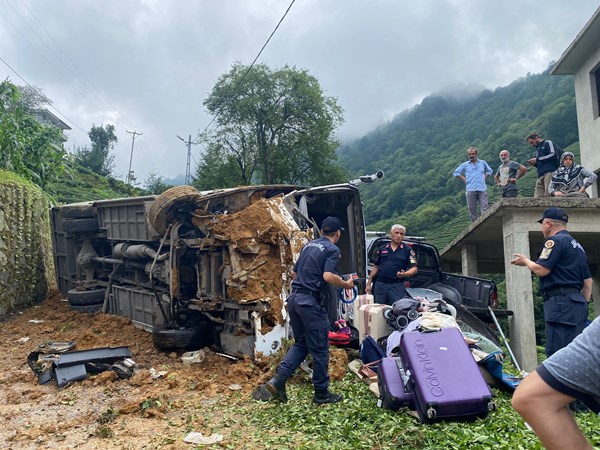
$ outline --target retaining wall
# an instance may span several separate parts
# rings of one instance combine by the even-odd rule
[[[52,256],[49,219],[49,201],[39,188],[9,172],[0,171],[0,316],[45,299],[49,290],[56,287]]]

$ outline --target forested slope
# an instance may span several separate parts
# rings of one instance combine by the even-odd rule
[[[400,114],[389,123],[342,147],[338,152],[342,166],[354,176],[384,169],[385,177],[378,182],[361,188],[365,205],[365,215],[369,229],[387,229],[393,223],[399,222],[407,226],[409,235],[425,235],[440,248],[451,241],[468,223],[464,193],[464,184],[452,176],[454,169],[466,159],[466,149],[470,146],[477,146],[480,156],[495,170],[499,163],[498,153],[503,149],[509,149],[513,159],[524,164],[535,152],[526,142],[527,135],[534,131],[579,155],[578,136],[573,79],[569,76],[549,76],[549,69],[540,74],[530,74],[494,91],[486,90],[468,99],[460,100],[450,96],[432,95],[424,99],[422,103]],[[534,168],[520,182],[520,196],[532,196],[536,176]],[[500,192],[488,178],[491,201],[498,200]]]

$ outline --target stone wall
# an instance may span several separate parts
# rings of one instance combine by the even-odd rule
[[[0,171],[0,318],[13,310],[44,300],[50,288],[56,288],[52,255],[49,220],[49,201],[39,188],[9,172]]]

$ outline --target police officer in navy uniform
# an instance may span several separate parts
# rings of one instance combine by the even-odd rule
[[[418,272],[416,257],[414,250],[403,241],[406,231],[405,227],[396,223],[391,228],[390,233],[391,241],[382,247],[378,252],[378,257],[367,281],[367,293],[373,292],[376,303],[392,305],[395,301],[406,297],[407,293],[404,284],[406,278],[413,276]],[[375,281],[373,290],[373,279]]]
[[[529,268],[532,273],[539,276],[541,289],[544,300],[544,317],[546,324],[546,355],[550,356],[558,350],[568,345],[584,328],[588,313],[588,303],[591,297],[592,285],[592,280],[587,257],[583,248],[568,232],[566,228],[568,216],[562,208],[549,208],[544,211],[542,219],[537,221],[541,223],[543,235],[546,239],[538,259],[534,262],[522,254],[515,254],[512,264]]]
[[[326,309],[320,303],[320,293],[326,283],[340,288],[351,289],[355,286],[352,281],[343,280],[337,273],[337,267],[342,254],[336,245],[344,229],[338,217],[330,217],[324,219],[321,227],[322,237],[311,241],[304,246],[292,272],[292,294],[287,298],[288,311],[295,341],[277,369],[275,376],[268,381],[266,386],[276,400],[287,402],[287,396],[285,385],[286,381],[301,364],[310,352],[313,359],[313,366],[314,404],[336,403],[343,399],[343,395],[333,393],[328,390],[329,384],[328,366],[329,362],[329,345],[328,334],[330,323]]]

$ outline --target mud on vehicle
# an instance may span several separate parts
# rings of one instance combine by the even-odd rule
[[[177,350],[212,345],[229,354],[256,356],[275,352],[289,333],[284,302],[291,285],[291,270],[303,244],[317,235],[322,220],[331,214],[339,217],[346,229],[338,243],[342,254],[339,273],[355,273],[365,278],[366,266],[365,235],[361,202],[357,187],[349,184],[310,188],[301,188],[289,185],[255,186],[200,192],[190,186],[180,186],[170,189],[159,196],[134,197],[59,206],[50,210],[56,272],[59,287],[73,308],[85,312],[101,311],[131,318],[134,323],[152,333],[154,344],[163,350]],[[333,292],[328,302],[337,302]]]

